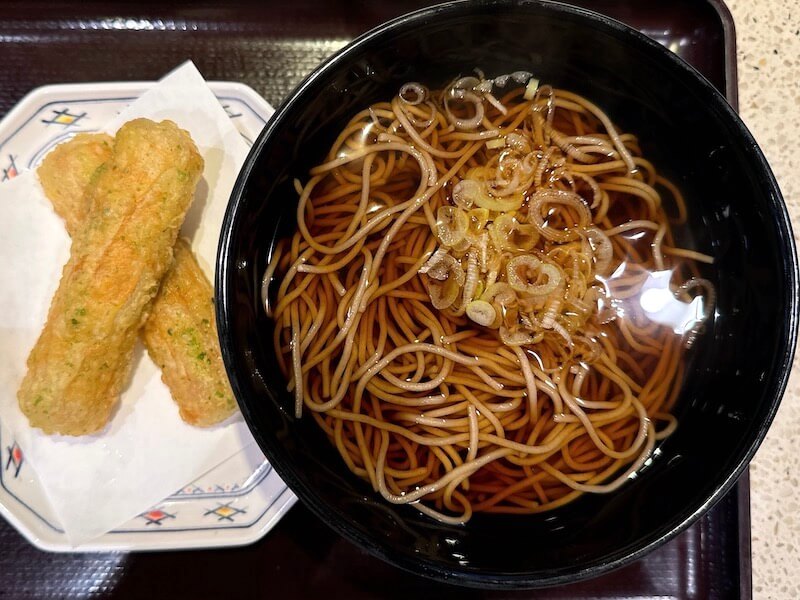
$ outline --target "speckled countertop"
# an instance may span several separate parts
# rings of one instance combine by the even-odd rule
[[[737,32],[740,101],[740,113],[764,151],[780,184],[791,216],[796,240],[800,229],[800,161],[798,157],[800,134],[800,0],[728,0]],[[796,356],[786,394],[770,432],[751,465],[751,484],[753,587],[755,600],[770,599],[800,599],[800,438],[800,362]]]

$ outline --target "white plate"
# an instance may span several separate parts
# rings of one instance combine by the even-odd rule
[[[137,517],[90,543],[74,548],[70,546],[51,509],[36,474],[25,460],[24,452],[0,421],[0,513],[35,546],[50,551],[90,551],[179,549],[245,545],[266,535],[297,499],[273,470],[254,442],[239,453]],[[153,84],[149,82],[47,85],[30,92],[0,123],[0,180],[5,181],[28,169],[35,168],[51,148],[78,133],[96,131]],[[255,91],[243,84],[232,82],[210,82],[209,86],[250,146],[274,110]],[[93,501],[88,491],[86,502]]]

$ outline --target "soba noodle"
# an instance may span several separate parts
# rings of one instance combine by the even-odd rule
[[[276,322],[274,344],[296,402],[296,417],[309,413],[331,440],[349,469],[392,503],[411,503],[428,515],[453,524],[466,522],[474,512],[534,513],[562,506],[583,493],[609,493],[630,480],[652,454],[655,444],[678,426],[671,413],[684,372],[683,349],[694,340],[714,305],[714,286],[697,276],[696,262],[712,262],[708,256],[675,246],[665,204],[679,224],[688,218],[682,194],[642,156],[636,136],[618,131],[601,109],[579,95],[531,81],[504,93],[505,80],[479,77],[461,78],[433,94],[419,83],[407,83],[391,101],[378,103],[355,115],[299,191],[296,234],[277,244],[264,277],[265,306]],[[274,278],[278,293],[267,293]]]

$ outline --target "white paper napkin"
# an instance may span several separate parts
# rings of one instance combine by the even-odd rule
[[[75,545],[91,540],[144,511],[254,441],[239,415],[212,429],[198,429],[183,423],[156,366],[138,345],[132,378],[108,427],[98,434],[77,438],[49,436],[31,428],[18,406],[16,393],[26,371],[26,359],[41,331],[63,267],[69,256],[69,239],[59,218],[55,214],[32,171],[0,186],[0,417],[14,435],[37,474],[70,542]],[[192,239],[192,246],[203,269],[213,282],[215,257],[222,220],[238,171],[249,149],[194,65],[188,62],[169,74],[104,128],[112,134],[125,122],[141,116],[156,120],[169,119],[189,131],[205,161],[204,175],[181,233]]]

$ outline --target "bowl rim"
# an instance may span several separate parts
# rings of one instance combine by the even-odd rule
[[[613,35],[657,54],[686,79],[699,95],[704,95],[732,126],[754,163],[753,169],[772,192],[769,196],[770,212],[775,221],[779,247],[783,250],[781,267],[788,275],[784,319],[787,327],[784,357],[774,372],[769,409],[749,446],[723,480],[716,485],[713,493],[698,505],[690,505],[677,513],[668,529],[655,531],[644,545],[629,545],[612,554],[608,560],[594,562],[566,572],[544,575],[463,570],[455,571],[421,557],[414,559],[387,551],[385,546],[353,530],[348,519],[334,511],[326,511],[315,491],[277,461],[273,466],[289,486],[312,512],[341,536],[388,563],[409,572],[447,583],[483,589],[526,589],[556,586],[598,576],[633,562],[682,533],[729,492],[746,468],[763,441],[776,414],[788,382],[798,337],[798,258],[788,210],[775,177],[763,153],[743,121],[719,90],[691,65],[643,33],[615,19],[591,10],[550,0],[453,0],[410,12],[384,22],[357,37],[318,65],[282,102],[254,143],[239,173],[224,217],[217,255],[215,284],[217,321],[222,357],[234,392],[248,427],[254,418],[242,391],[242,384],[233,365],[232,333],[226,317],[231,308],[230,285],[234,277],[231,256],[232,233],[247,185],[259,156],[280,125],[315,87],[316,82],[348,60],[350,56],[376,40],[416,23],[423,23],[432,17],[449,18],[492,7],[543,11],[568,15],[591,27],[603,29]],[[253,426],[251,431],[263,450],[269,444]]]

